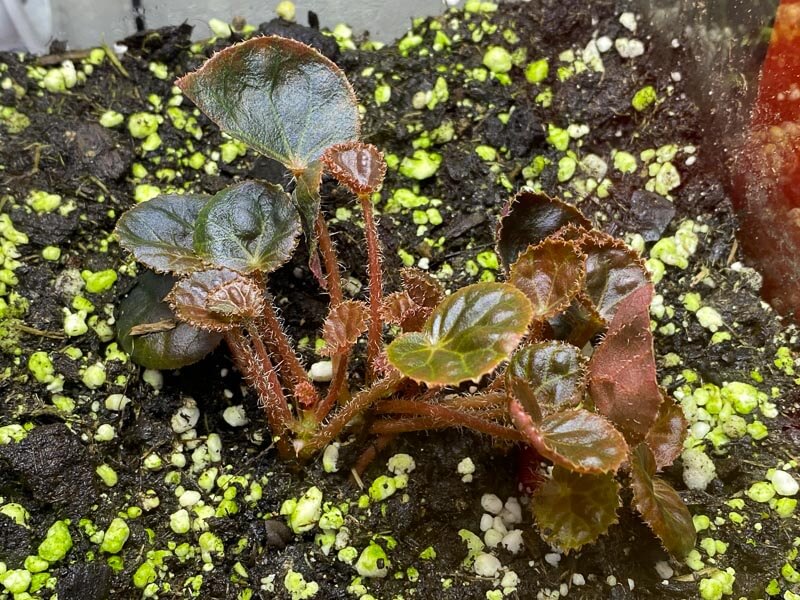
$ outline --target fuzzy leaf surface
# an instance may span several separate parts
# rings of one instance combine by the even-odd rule
[[[640,444],[631,454],[631,484],[633,492],[633,504],[645,521],[662,542],[667,551],[677,558],[683,558],[695,547],[696,534],[691,514],[683,501],[675,490],[661,478],[655,476],[656,464],[653,454],[647,444]]]
[[[649,280],[643,263],[637,254],[622,242],[608,235],[596,231],[583,237],[581,249],[586,256],[586,275],[585,290],[600,315],[607,321],[611,321],[620,303],[635,290],[648,284]]]
[[[192,364],[200,360],[218,346],[222,338],[220,334],[203,331],[181,321],[169,329],[157,326],[155,331],[141,335],[131,335],[131,329],[149,324],[161,324],[176,318],[164,298],[176,282],[172,276],[145,272],[138,277],[137,283],[128,296],[121,301],[116,323],[117,336],[121,346],[131,357],[134,362],[146,368],[157,369],[175,369]]]
[[[198,214],[211,197],[209,195],[163,195],[137,205],[122,215],[118,221],[115,232],[122,247],[133,254],[137,261],[158,272],[187,273],[203,268],[203,261],[196,253],[193,247],[193,237]]]
[[[382,154],[374,145],[356,141],[351,141],[338,144],[328,148],[324,153],[322,159],[328,171],[343,185],[356,195],[371,194],[379,189],[382,183],[386,172],[387,166]]]
[[[219,51],[199,69],[178,80],[177,85],[202,111],[224,131],[288,167],[293,172],[305,169],[311,162],[319,159],[328,146],[358,138],[359,132],[359,119],[355,94],[342,71],[332,62],[307,45],[290,39],[270,36],[254,38]]]
[[[617,510],[620,506],[619,491],[620,487],[612,474],[598,475],[581,474],[556,466],[553,470],[553,477],[540,486],[534,494],[532,503],[534,516],[543,539],[566,553],[593,542],[617,521]]]
[[[434,309],[445,297],[445,292],[439,281],[426,272],[416,268],[403,268],[400,273],[404,289],[412,300],[418,305],[424,308]]]
[[[510,268],[509,282],[522,291],[528,298],[533,306],[534,320],[543,321],[555,315],[566,308],[581,289],[586,275],[585,257],[574,243],[552,239],[546,239],[535,246],[530,246]]]
[[[573,224],[589,229],[591,225],[578,209],[557,199],[549,198],[546,194],[529,191],[521,191],[503,207],[496,235],[497,251],[506,271],[531,244],[535,246],[566,225]]]
[[[683,448],[683,443],[687,435],[688,423],[680,406],[665,395],[659,410],[658,417],[646,437],[646,442],[653,453],[656,464],[656,471],[671,465],[681,453]]]
[[[403,332],[408,332],[419,331],[424,326],[425,322],[430,315],[433,309],[421,306],[416,303],[406,291],[391,293],[384,299],[381,312],[383,318],[386,322],[400,326]]]
[[[394,340],[387,348],[388,361],[406,377],[432,385],[454,385],[467,380],[476,380],[506,359],[523,337],[531,320],[531,304],[522,293],[511,285],[498,283],[479,283],[462,288],[448,297],[434,310],[421,331],[403,334]]]
[[[589,386],[590,394],[598,410],[610,419],[624,435],[631,445],[637,444],[644,439],[657,417],[662,400],[661,390],[658,386],[652,336],[650,329],[649,307],[653,291],[651,284],[636,289],[619,306],[605,337],[595,350],[589,363]]]
[[[224,189],[207,202],[198,216],[194,237],[194,247],[197,253],[215,266],[243,273],[261,272],[266,273],[273,271],[289,259],[294,249],[299,231],[299,221],[297,212],[281,187],[276,185],[247,181]]]
[[[264,308],[264,299],[257,285],[250,279],[230,270],[207,270],[194,273],[182,279],[174,286],[167,299],[179,319],[206,331],[225,331],[238,325],[242,320],[260,315]]]
[[[349,350],[356,342],[358,338],[367,329],[368,309],[364,303],[356,301],[345,301],[332,308],[323,326],[323,338],[326,343],[322,353],[329,356]]]
[[[526,411],[533,415],[538,411],[543,416],[547,416],[557,411],[576,406],[582,399],[585,386],[586,359],[577,347],[560,342],[551,341],[533,344],[520,349],[513,355],[506,371],[506,386],[522,404]],[[533,398],[537,407],[528,406],[523,398]]]

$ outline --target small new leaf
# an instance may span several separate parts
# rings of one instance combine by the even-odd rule
[[[433,309],[445,298],[445,292],[440,282],[424,271],[414,268],[403,268],[400,273],[404,289],[412,300],[418,305],[425,308]]]
[[[208,270],[194,273],[182,279],[174,286],[167,299],[179,319],[207,331],[226,331],[236,326],[244,319],[253,317],[261,313],[264,307],[264,300],[257,286],[251,281],[235,272],[227,270]]]
[[[566,308],[581,289],[586,274],[585,265],[585,257],[574,243],[552,239],[547,239],[534,246],[530,246],[510,268],[509,282],[525,293],[533,305],[534,320],[543,321],[555,315]]]
[[[298,214],[281,186],[248,181],[224,189],[207,202],[198,215],[194,238],[194,250],[209,262],[218,267],[244,273],[260,272],[267,273],[276,269],[290,258],[295,246],[299,228]]]
[[[176,82],[183,92],[223,130],[284,165],[293,172],[302,171],[332,145],[359,138],[359,120],[356,97],[344,74],[334,63],[303,43],[275,36],[254,38],[219,51],[198,70],[188,74]]]
[[[656,464],[656,469],[660,470],[672,464],[677,457],[681,454],[687,433],[688,423],[680,406],[662,392],[664,396],[657,419],[648,433],[645,441],[653,453]]]
[[[358,338],[367,329],[368,309],[364,303],[356,301],[345,301],[332,308],[323,326],[323,338],[326,343],[322,353],[328,356],[348,351],[356,342]]]
[[[374,193],[379,190],[384,178],[387,166],[382,154],[375,146],[358,141],[351,141],[330,146],[324,153],[322,159],[328,171],[342,184],[357,196]]]
[[[467,380],[476,380],[492,370],[512,352],[524,335],[530,322],[532,314],[530,303],[522,293],[511,285],[498,283],[478,283],[461,289],[445,299],[433,312],[421,331],[401,335],[388,346],[387,355],[389,362],[405,376],[430,385],[454,385]]]
[[[677,558],[682,558],[694,548],[696,535],[691,514],[683,501],[675,490],[661,478],[655,477],[656,463],[652,452],[647,444],[641,444],[631,453],[631,484],[633,492],[633,504],[645,521],[662,542],[666,550]]]
[[[617,510],[620,506],[619,491],[620,487],[612,474],[598,475],[581,474],[556,466],[553,470],[552,478],[540,486],[534,494],[532,503],[534,516],[543,538],[566,553],[593,542],[617,521]]]
[[[432,312],[432,308],[423,307],[417,304],[411,297],[407,291],[395,292],[386,296],[383,302],[381,314],[383,319],[388,323],[398,325],[403,332],[409,332],[418,331],[423,327],[425,322]]]
[[[115,232],[121,246],[133,254],[137,261],[160,273],[167,272],[182,274],[203,268],[203,261],[195,252],[193,246],[193,237],[197,218],[202,208],[211,197],[207,195],[163,195],[137,205],[122,215],[117,224]]]
[[[578,209],[557,199],[550,198],[541,192],[522,191],[509,201],[503,209],[496,234],[497,251],[506,270],[517,261],[518,257],[531,245],[535,246],[566,225],[573,224],[589,229],[591,225]]]

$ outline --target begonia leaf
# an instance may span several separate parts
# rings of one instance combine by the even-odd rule
[[[327,170],[343,185],[356,195],[371,194],[379,190],[384,178],[387,166],[382,154],[375,146],[358,141],[349,141],[331,146],[324,152],[322,160]]]
[[[425,322],[432,312],[432,308],[423,307],[418,304],[412,299],[407,291],[391,293],[383,299],[381,313],[384,321],[391,324],[398,325],[403,332],[409,332],[418,331],[423,327]]]
[[[207,270],[194,273],[182,279],[174,286],[167,299],[179,319],[206,331],[225,331],[237,326],[244,320],[256,318],[264,311],[264,298],[259,288],[251,279],[229,270]]]
[[[329,313],[323,326],[323,338],[326,343],[322,353],[329,356],[349,350],[356,342],[358,338],[367,328],[368,308],[364,303],[356,301],[345,301],[332,308]]]
[[[406,333],[395,339],[387,348],[388,361],[406,377],[431,385],[454,385],[467,380],[476,380],[493,369],[508,357],[523,337],[531,320],[531,304],[521,292],[509,284],[495,283],[479,283],[462,288],[448,297],[435,309],[420,332]]]
[[[445,298],[445,292],[439,281],[426,272],[416,268],[403,268],[400,273],[404,288],[414,302],[421,307],[433,309]]]
[[[656,469],[660,470],[672,464],[681,453],[683,449],[683,443],[687,435],[688,422],[685,417],[681,406],[665,395],[659,410],[658,416],[647,435],[645,440],[653,453],[656,463]]]

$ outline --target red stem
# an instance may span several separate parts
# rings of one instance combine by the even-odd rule
[[[455,423],[451,421],[446,422],[437,417],[412,417],[410,418],[381,420],[373,423],[370,429],[370,433],[381,435],[393,435],[418,431],[425,431],[435,429],[443,429],[463,425],[471,429],[491,436],[495,438],[515,442],[522,442],[526,441],[523,435],[515,429],[505,427],[486,421],[479,421],[468,425],[464,423]]]
[[[319,248],[321,252],[325,265],[327,285],[331,301],[331,307],[335,307],[343,302],[343,296],[341,280],[337,255],[325,220],[321,210],[319,210],[315,227],[318,239]]]
[[[349,350],[332,357],[334,369],[334,374],[325,398],[317,407],[315,414],[315,419],[321,423],[327,416],[335,404],[341,391],[346,378],[350,354]]]
[[[359,198],[364,216],[365,224],[365,234],[367,245],[369,288],[369,302],[370,320],[368,332],[367,351],[367,377],[370,381],[374,374],[374,366],[381,349],[383,324],[381,310],[383,296],[382,289],[382,273],[380,251],[376,225],[374,219],[372,204],[369,194],[360,194]]]

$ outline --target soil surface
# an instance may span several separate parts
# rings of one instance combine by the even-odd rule
[[[114,598],[305,598],[366,598],[613,598],[761,598],[798,593],[798,519],[779,495],[765,501],[751,490],[781,468],[796,480],[800,429],[800,397],[794,371],[798,335],[759,300],[760,275],[741,264],[734,233],[736,228],[718,155],[705,150],[700,110],[682,88],[680,73],[689,70],[680,41],[660,49],[643,21],[631,25],[624,2],[598,0],[582,11],[555,0],[536,1],[418,21],[404,39],[385,48],[275,20],[257,30],[300,38],[336,61],[350,77],[364,108],[364,138],[384,151],[392,164],[377,207],[389,288],[396,289],[399,267],[412,263],[435,274],[451,290],[479,279],[502,278],[492,246],[498,211],[513,192],[526,184],[572,201],[600,227],[633,243],[663,276],[656,285],[664,308],[653,312],[661,382],[688,413],[697,388],[718,389],[731,382],[748,383],[764,394],[741,422],[712,420],[728,437],[714,445],[694,417],[692,434],[717,471],[705,490],[687,488],[681,459],[665,473],[695,514],[709,517],[691,564],[670,558],[627,504],[609,533],[581,551],[563,556],[540,540],[519,484],[519,451],[465,430],[403,436],[379,454],[362,478],[365,487],[387,472],[387,459],[400,452],[416,461],[407,488],[380,502],[358,502],[366,492],[349,479],[349,467],[366,446],[363,439],[342,440],[339,473],[325,473],[319,460],[302,469],[277,461],[261,411],[222,350],[181,372],[144,373],[113,345],[113,309],[134,283],[135,267],[110,236],[117,218],[135,199],[178,190],[211,193],[246,177],[288,182],[281,166],[250,151],[227,160],[219,130],[174,91],[171,82],[241,35],[193,46],[188,25],[147,32],[124,41],[127,51],[118,60],[70,57],[81,78],[70,89],[56,90],[61,62],[0,55],[0,196],[3,269],[0,275],[0,569],[32,573],[31,597],[65,600]],[[338,541],[360,552],[373,542],[384,548],[391,562],[386,577],[364,578],[333,549],[323,552],[319,529],[294,536],[278,513],[285,500],[301,496],[315,485],[328,503],[342,508],[349,537]],[[289,330],[310,365],[327,305],[301,251],[268,281]],[[491,550],[503,565],[496,578],[481,577],[463,563],[468,553],[461,530],[481,536],[484,494],[518,498],[523,507],[523,547],[516,555],[502,547]],[[366,280],[360,214],[349,195],[326,180],[324,202],[353,296],[365,297]],[[36,573],[30,560],[56,521],[67,521],[73,546]],[[145,150],[127,127],[131,114],[158,115],[160,146]],[[433,175],[416,180],[402,164],[417,151],[436,154],[442,161]],[[130,530],[121,552],[101,549],[102,533],[119,516]],[[503,47],[514,63],[506,73],[487,70],[483,59],[491,47]],[[92,293],[83,279],[109,268],[118,275],[112,286]],[[178,534],[172,525],[183,508],[192,520],[192,530]],[[226,408],[241,406],[248,422],[232,424],[222,416]],[[549,70],[538,83],[527,65],[547,58]],[[656,99],[639,110],[631,105],[649,85]],[[109,110],[123,116],[113,127],[99,124]],[[459,473],[466,458],[475,465],[470,482]],[[623,58],[636,43],[642,42],[643,55]],[[86,331],[64,328],[85,317]],[[36,192],[58,195],[49,206]],[[308,585],[291,585],[298,572]]]

